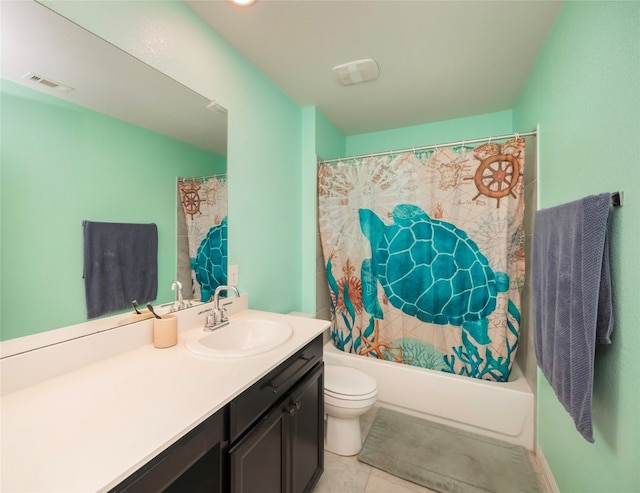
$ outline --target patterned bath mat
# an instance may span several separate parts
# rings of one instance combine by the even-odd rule
[[[383,408],[380,408],[358,459],[363,462],[394,475],[433,490],[444,493],[540,493],[540,489],[526,449],[499,441]]]

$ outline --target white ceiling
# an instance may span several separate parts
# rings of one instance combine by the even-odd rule
[[[6,79],[114,117],[184,141],[217,154],[226,155],[227,131],[226,114],[206,109],[210,102],[204,97],[44,6],[32,1],[3,1],[1,23],[1,77]],[[29,82],[22,77],[29,71],[74,89],[71,93],[63,94],[46,86]]]
[[[183,0],[183,2],[301,106],[315,105],[345,136],[512,109],[529,74],[539,49],[553,22],[560,5],[558,0],[497,1],[365,0],[338,1],[322,0],[260,0],[251,7],[239,7],[227,1]],[[376,59],[381,72],[378,80],[354,86],[340,86],[334,78],[332,68],[336,65],[365,58]]]

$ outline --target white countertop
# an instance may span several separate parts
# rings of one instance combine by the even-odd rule
[[[222,407],[325,330],[330,324],[325,321],[251,310],[245,310],[230,317],[231,321],[243,318],[262,318],[289,323],[294,329],[292,338],[283,346],[259,355],[239,359],[215,360],[198,357],[187,351],[183,342],[195,330],[202,330],[199,320],[187,315],[186,319],[192,329],[180,329],[178,345],[165,349],[156,349],[151,342],[2,396],[1,433],[1,469],[0,490],[5,493],[24,491],[35,492],[82,492],[105,491],[113,487]]]

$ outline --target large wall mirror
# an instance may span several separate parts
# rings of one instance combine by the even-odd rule
[[[83,275],[82,221],[156,223],[158,230],[158,294],[155,305],[172,302],[177,294],[170,288],[177,275],[177,178],[226,175],[227,112],[218,105],[35,1],[2,2],[1,135],[1,320],[2,340],[38,333],[87,321]]]

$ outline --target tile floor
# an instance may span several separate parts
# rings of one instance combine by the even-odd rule
[[[383,471],[358,461],[357,456],[343,457],[325,451],[325,458],[324,471],[313,493],[438,493],[431,490],[389,474]],[[376,406],[361,418],[361,428],[364,438],[370,429],[378,409]],[[531,459],[538,474],[541,493],[548,493],[540,476],[540,471],[535,460],[535,456],[532,455]]]

